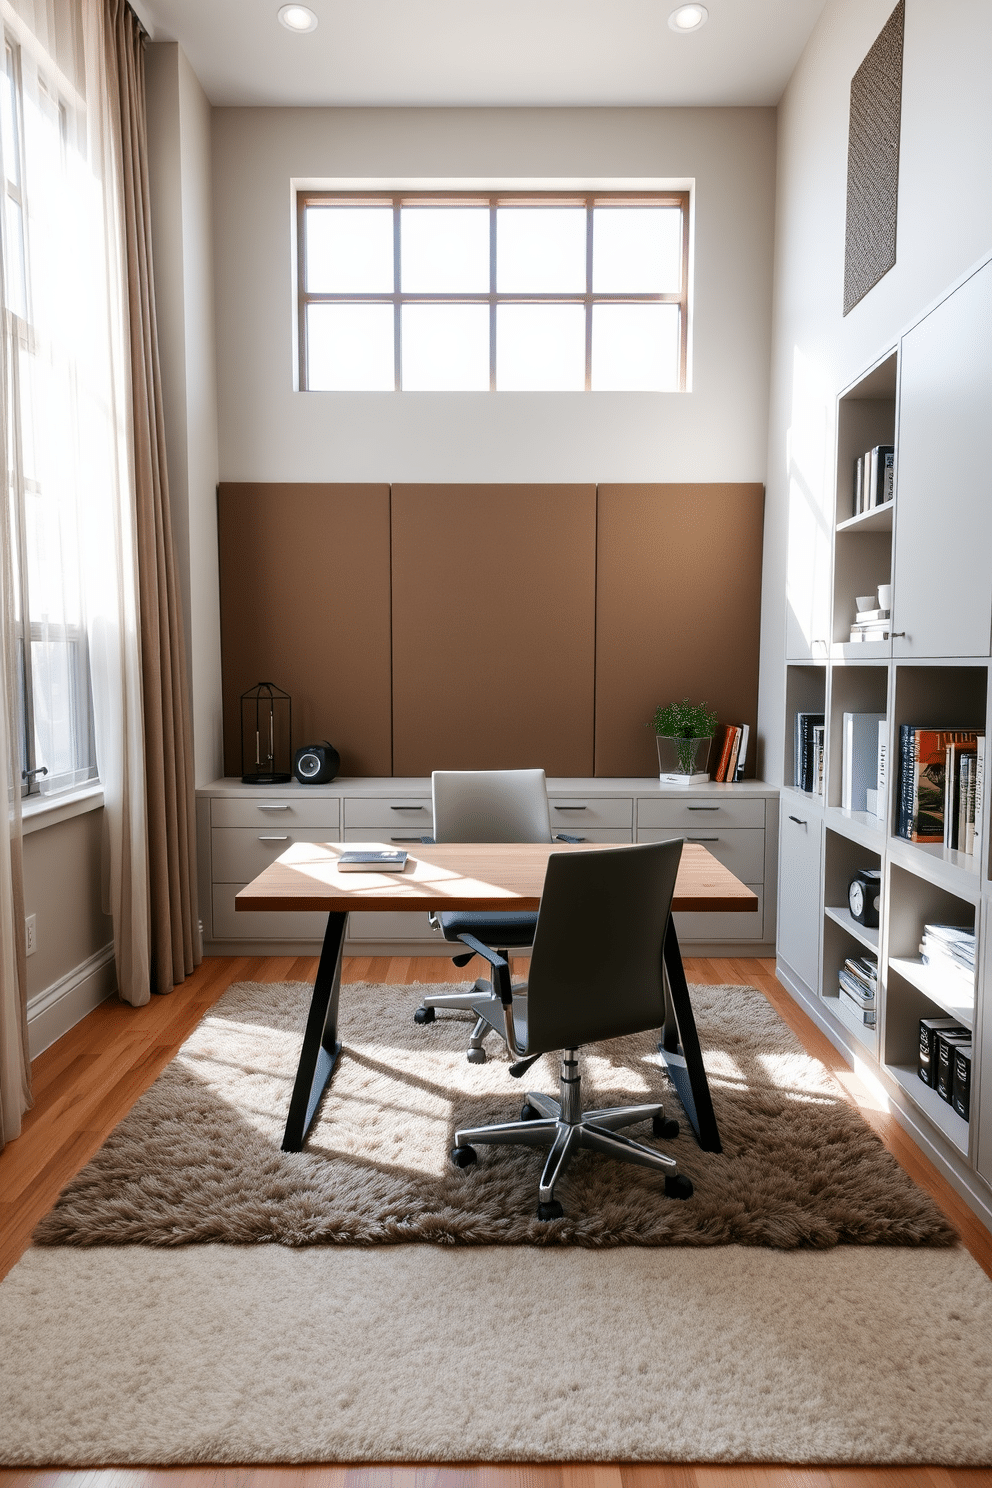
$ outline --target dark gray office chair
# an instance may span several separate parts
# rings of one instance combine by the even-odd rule
[[[678,1134],[678,1121],[666,1120],[660,1103],[582,1111],[577,1053],[580,1045],[658,1028],[664,1021],[663,949],[682,846],[679,840],[550,858],[534,941],[526,998],[513,993],[507,960],[466,932],[459,938],[492,965],[500,1018],[509,1050],[518,1060],[509,1073],[519,1078],[543,1052],[562,1050],[559,1100],[529,1091],[518,1121],[457,1131],[451,1159],[462,1168],[478,1160],[473,1144],[551,1145],[539,1185],[538,1219],[549,1220],[563,1216],[553,1191],[575,1150],[584,1147],[664,1174],[666,1194],[677,1199],[692,1196],[692,1181],[678,1173],[676,1160],[619,1133],[619,1128],[650,1119],[655,1136],[670,1138]]]
[[[424,841],[442,843],[550,843],[552,839],[545,773],[542,769],[482,771],[436,771],[432,773],[433,836]],[[452,943],[468,932],[498,950],[505,960],[509,949],[531,946],[538,915],[533,913],[442,911],[431,916],[432,924]],[[492,982],[479,977],[470,993],[428,994],[413,1016],[419,1025],[434,1022],[437,1009],[476,1010],[477,1020],[466,1055],[470,1062],[483,1063],[488,1058],[482,1041],[494,1028],[502,1036],[502,1017],[494,1024],[479,1014],[476,1005],[485,997],[492,1012],[501,1007]],[[475,952],[453,956],[455,966],[466,966]],[[561,834],[555,840],[578,842],[583,839]]]

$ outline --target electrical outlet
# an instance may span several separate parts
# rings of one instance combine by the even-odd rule
[[[26,955],[30,956],[36,951],[37,945],[36,914],[31,914],[25,918],[25,929]]]

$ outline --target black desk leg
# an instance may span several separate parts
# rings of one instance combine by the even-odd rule
[[[659,1051],[665,1060],[671,1078],[703,1150],[720,1153],[722,1148],[699,1043],[675,927],[670,917],[664,947],[664,961],[667,974],[666,1019]]]
[[[282,1145],[284,1151],[301,1151],[322,1096],[330,1080],[341,1047],[337,1039],[337,1021],[342,955],[347,917],[346,913],[329,914]]]

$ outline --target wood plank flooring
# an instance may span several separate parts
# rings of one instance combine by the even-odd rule
[[[206,1010],[237,980],[312,980],[317,966],[314,958],[208,958],[183,986],[137,1010],[110,999],[33,1062],[35,1105],[27,1115],[21,1137],[0,1153],[0,1277],[6,1274],[27,1247],[35,1224],[53,1203],[61,1187],[78,1171],[170,1060]],[[448,1466],[106,1468],[75,1471],[0,1469],[0,1488],[992,1488],[992,1469],[747,1467],[692,1465],[567,1465],[557,1466],[456,1464]],[[777,982],[772,961],[748,958],[686,960],[689,983],[746,983],[759,987],[807,1048],[834,1071],[849,1097],[911,1176],[933,1195],[978,1263],[992,1276],[992,1237]],[[446,958],[352,958],[345,964],[345,981],[374,980],[393,984],[452,980],[452,966]],[[474,965],[457,975],[479,975]]]

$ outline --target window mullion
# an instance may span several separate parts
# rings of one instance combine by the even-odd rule
[[[593,278],[593,202],[589,199],[586,204],[586,285],[585,308],[585,389],[588,393],[592,387],[592,300]]]

